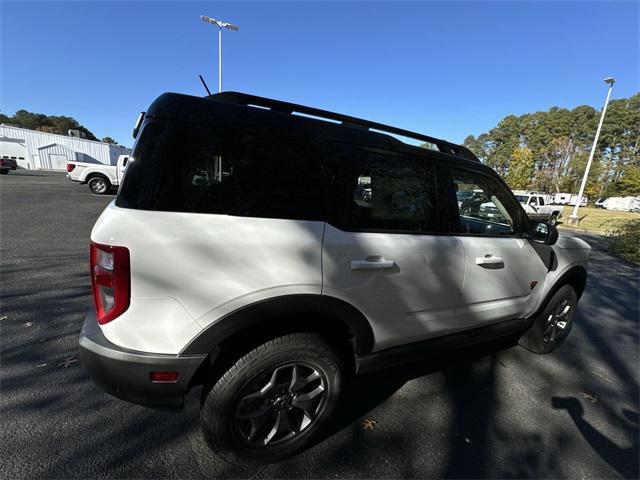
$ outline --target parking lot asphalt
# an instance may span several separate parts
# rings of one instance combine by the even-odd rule
[[[570,338],[553,354],[538,357],[517,346],[497,351],[468,351],[405,368],[368,375],[355,380],[329,434],[313,448],[281,463],[259,468],[245,468],[226,464],[208,451],[198,425],[199,390],[189,393],[183,413],[157,411],[116,400],[93,385],[78,360],[77,340],[86,311],[91,303],[87,261],[89,233],[94,222],[113,196],[94,196],[85,187],[68,181],[63,174],[19,171],[0,177],[0,351],[1,359],[0,392],[0,477],[5,478],[353,478],[426,477],[477,478],[517,477],[590,478],[639,478],[639,311],[640,291],[638,267],[607,253],[602,237],[579,234],[593,246],[588,282]],[[370,430],[362,424],[367,419],[375,420]]]

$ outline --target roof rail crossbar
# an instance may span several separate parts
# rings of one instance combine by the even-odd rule
[[[223,92],[209,96],[209,98],[235,104],[268,108],[276,112],[288,114],[299,113],[322,119],[337,121],[344,125],[364,129],[369,129],[414,139],[435,145],[441,153],[456,155],[474,161],[480,161],[468,148],[444,140],[395,127],[350,116],[315,108],[272,99],[236,92]]]

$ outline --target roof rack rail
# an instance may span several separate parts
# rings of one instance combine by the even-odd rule
[[[398,135],[433,144],[442,153],[459,156],[466,159],[479,162],[478,158],[466,147],[443,140],[403,129],[350,116],[315,108],[242,93],[229,91],[215,94],[207,98],[235,104],[265,108],[281,113],[293,114],[298,113],[321,119],[337,122],[347,126],[387,133]]]

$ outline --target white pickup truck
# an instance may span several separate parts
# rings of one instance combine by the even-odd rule
[[[67,176],[70,180],[82,183],[87,183],[91,192],[95,194],[105,194],[112,190],[119,185],[123,177],[129,159],[129,155],[119,155],[116,166],[110,165],[71,161],[67,162]]]
[[[514,192],[516,198],[520,203],[531,220],[542,221],[547,221],[555,224],[558,219],[562,217],[564,207],[557,205],[550,205],[546,200],[545,195],[537,193],[526,193]]]

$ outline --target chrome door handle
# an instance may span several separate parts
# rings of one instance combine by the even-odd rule
[[[392,260],[388,260],[383,257],[379,257],[375,258],[362,260],[351,260],[350,264],[351,270],[378,269],[387,269],[395,267],[395,262]]]
[[[476,265],[477,265],[484,266],[482,265],[495,266],[504,265],[504,260],[500,257],[494,256],[489,254],[484,257],[476,257],[475,261]]]

